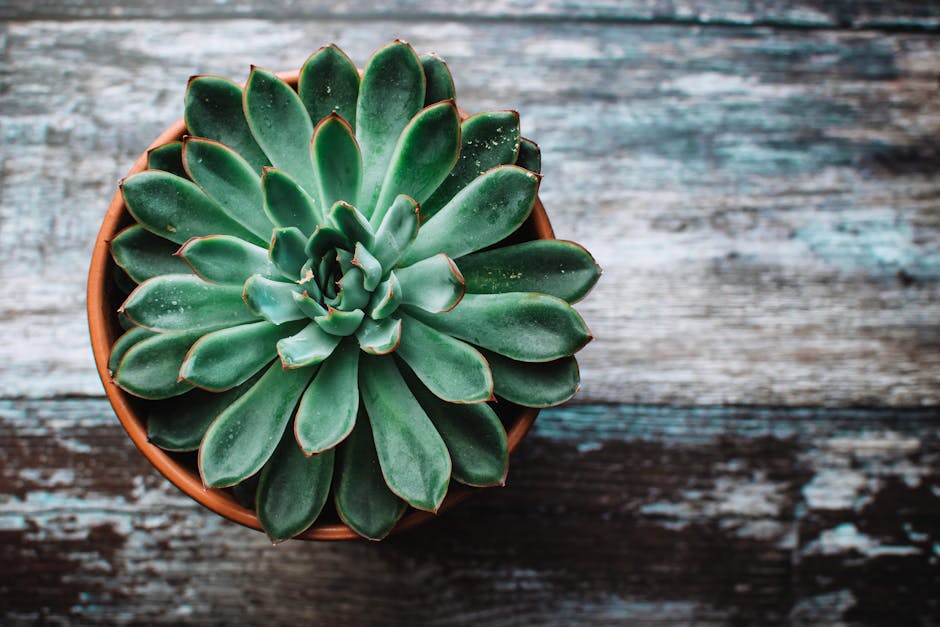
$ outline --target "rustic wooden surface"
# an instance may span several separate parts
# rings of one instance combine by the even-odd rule
[[[784,2],[625,0],[296,2],[0,0],[0,278],[0,565],[0,624],[186,623],[455,624],[936,624],[940,622],[940,96],[940,8],[934,2]],[[83,311],[85,273],[94,236],[117,181],[151,138],[180,115],[185,79],[196,72],[243,78],[251,62],[274,69],[297,68],[317,46],[335,40],[361,64],[372,49],[396,36],[445,56],[456,73],[459,102],[469,111],[511,106],[521,111],[524,133],[542,144],[545,175],[541,193],[559,236],[584,242],[606,270],[595,292],[580,306],[598,339],[581,354],[584,388],[572,406],[544,412],[512,463],[508,487],[482,493],[423,529],[380,543],[290,543],[273,548],[260,535],[212,516],[168,485],[133,448],[114,419],[93,369]]]

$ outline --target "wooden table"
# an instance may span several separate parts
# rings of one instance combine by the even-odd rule
[[[91,0],[1,0],[0,300],[0,623],[441,624],[487,625],[872,623],[910,625],[940,623],[940,299],[940,10],[935,3],[617,0],[444,0],[355,2]],[[444,55],[456,73],[459,102],[469,111],[513,107],[521,112],[524,133],[543,145],[543,198],[560,237],[581,241],[596,255],[606,273],[581,308],[598,339],[582,353],[583,391],[568,407],[545,411],[513,461],[508,486],[481,494],[424,529],[380,543],[289,543],[273,549],[263,536],[213,516],[165,482],[132,446],[115,420],[93,369],[83,310],[85,274],[94,237],[116,182],[155,135],[180,115],[185,80],[196,72],[245,78],[250,62],[274,69],[295,69],[320,45],[335,40],[361,64],[372,49],[397,36]]]

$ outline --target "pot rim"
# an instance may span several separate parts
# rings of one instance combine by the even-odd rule
[[[204,487],[199,476],[167,452],[148,441],[145,423],[137,414],[131,404],[131,396],[115,384],[108,369],[108,360],[111,348],[118,335],[111,317],[115,315],[108,302],[107,292],[111,263],[110,242],[129,216],[121,192],[117,189],[110,203],[95,242],[87,283],[87,312],[92,349],[98,373],[108,398],[120,422],[138,449],[162,475],[185,494],[217,514],[246,527],[263,531],[255,511],[238,504],[232,495],[222,490]],[[344,523],[315,524],[294,538],[308,540],[348,540],[363,539]],[[126,176],[146,170],[149,150],[183,138],[187,130],[183,119],[179,119],[161,133],[138,158]],[[509,453],[517,447],[536,419],[540,409],[524,407],[507,432]],[[531,216],[538,239],[554,239],[554,232],[540,199],[536,197]],[[404,516],[392,530],[392,534],[421,525],[435,516],[432,512],[413,510]],[[454,483],[437,513],[442,513],[479,489]],[[276,73],[281,78],[296,88],[299,70]],[[458,107],[461,120],[469,115]]]

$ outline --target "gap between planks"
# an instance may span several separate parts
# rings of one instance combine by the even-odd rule
[[[543,0],[521,4],[504,0],[468,0],[457,5],[445,0],[430,0],[419,4],[403,0],[382,0],[354,5],[312,2],[301,5],[285,0],[261,4],[244,0],[229,3],[223,8],[210,0],[196,0],[181,4],[141,0],[125,2],[79,0],[66,3],[37,3],[30,0],[11,0],[0,8],[0,18],[10,22],[92,19],[96,20],[161,19],[187,20],[264,19],[272,22],[306,20],[345,20],[364,23],[400,20],[415,23],[460,22],[466,24],[521,22],[535,26],[578,23],[614,24],[620,26],[684,26],[697,28],[720,27],[767,27],[779,30],[863,30],[895,34],[937,32],[940,27],[940,10],[930,5],[910,5],[901,7],[889,2],[869,2],[863,7],[850,2],[816,3],[794,0],[756,7],[753,3],[730,0],[719,2],[689,1],[677,7],[674,2],[629,0],[615,3],[592,0],[573,2]]]

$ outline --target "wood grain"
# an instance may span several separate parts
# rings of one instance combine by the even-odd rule
[[[940,10],[935,3],[906,0],[898,2],[843,0],[822,3],[805,0],[788,0],[756,3],[745,0],[705,1],[701,0],[585,0],[574,2],[559,0],[538,0],[523,3],[510,0],[464,0],[458,3],[441,0],[374,0],[370,2],[274,0],[262,3],[245,0],[221,3],[211,0],[172,0],[160,2],[153,0],[7,0],[0,8],[0,19],[68,19],[189,18],[318,19],[339,18],[365,20],[472,20],[479,21],[517,19],[528,21],[569,21],[573,19],[626,23],[666,23],[696,25],[770,25],[793,28],[861,28],[910,31],[935,30],[940,26]]]
[[[189,74],[209,73],[243,77],[250,61],[274,68],[296,68],[317,44],[335,39],[360,62],[393,32],[413,41],[419,50],[439,50],[455,70],[461,104],[470,110],[515,106],[521,111],[523,131],[543,144],[545,178],[541,193],[560,237],[581,241],[596,255],[606,274],[581,308],[598,339],[582,353],[583,403],[614,402],[697,404],[918,405],[940,402],[940,325],[935,311],[940,289],[940,163],[935,140],[940,127],[940,99],[936,98],[940,40],[930,35],[732,28],[634,27],[605,24],[428,24],[325,21],[314,24],[228,20],[204,32],[188,21],[30,22],[6,24],[2,84],[2,205],[0,313],[8,338],[0,350],[0,397],[97,396],[102,390],[92,370],[82,310],[84,276],[92,240],[115,184],[145,144],[181,113],[182,89]]]
[[[0,3],[0,307],[0,624],[292,624],[301,621],[330,625],[940,624],[940,232],[940,98],[940,10],[934,2],[624,0],[292,2],[9,0]],[[426,527],[380,543],[292,543],[273,548],[258,534],[213,516],[168,485],[132,446],[116,421],[94,373],[84,320],[84,283],[92,242],[117,181],[152,138],[181,114],[184,84],[190,74],[211,73],[243,79],[251,62],[275,69],[296,69],[316,46],[335,40],[362,65],[370,51],[396,35],[445,56],[456,76],[460,104],[468,110],[519,108],[524,133],[542,144],[545,176],[541,193],[559,236],[584,242],[606,271],[597,288],[580,306],[598,339],[581,354],[584,388],[573,407],[545,411],[513,460],[507,488],[485,491]]]
[[[513,461],[508,487],[481,493],[427,527],[381,543],[290,543],[272,548],[260,534],[221,520],[188,500],[158,476],[122,435],[104,400],[0,401],[0,441],[6,442],[0,461],[0,622],[96,623],[133,622],[290,623],[307,619],[327,624],[456,624],[545,625],[662,622],[708,624],[826,624],[858,620],[882,624],[922,624],[940,619],[940,604],[934,592],[940,584],[940,425],[936,409],[829,410],[745,408],[582,407],[545,411]]]

